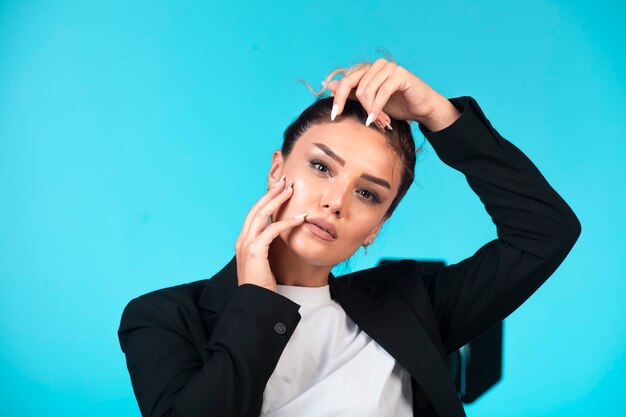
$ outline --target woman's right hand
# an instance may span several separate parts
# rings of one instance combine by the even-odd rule
[[[258,285],[276,292],[277,290],[275,278],[270,268],[268,259],[269,247],[272,241],[284,231],[294,227],[302,223],[307,213],[303,213],[287,219],[267,224],[270,218],[291,196],[293,192],[293,182],[286,186],[285,175],[279,179],[255,205],[251,208],[246,217],[243,227],[235,245],[236,254],[238,285],[249,284]]]

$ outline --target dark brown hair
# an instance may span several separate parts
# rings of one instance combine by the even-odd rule
[[[416,160],[416,148],[410,126],[408,122],[390,118],[393,130],[381,129],[373,123],[368,126],[382,134],[399,157],[403,164],[403,168],[398,193],[392,202],[385,216],[390,217],[400,201],[408,190],[414,179],[414,171]],[[289,156],[297,139],[313,125],[332,123],[330,117],[334,99],[330,97],[318,97],[315,102],[303,111],[286,129],[283,136],[282,153],[285,158]],[[357,100],[348,99],[341,114],[336,117],[335,121],[352,118],[364,124],[368,116],[367,112]]]

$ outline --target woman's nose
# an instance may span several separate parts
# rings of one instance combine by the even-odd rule
[[[347,199],[348,193],[347,189],[339,184],[334,184],[328,187],[323,197],[322,205],[325,210],[338,217],[342,217],[344,213]]]

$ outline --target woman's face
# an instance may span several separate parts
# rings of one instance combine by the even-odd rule
[[[305,223],[282,233],[280,237],[292,251],[311,264],[333,266],[345,260],[358,250],[360,246],[374,239],[385,220],[385,215],[397,193],[401,179],[402,167],[401,161],[382,134],[353,119],[345,119],[331,123],[313,125],[296,141],[290,154],[285,160],[280,151],[275,151],[268,180],[270,186],[283,175],[286,175],[286,183],[293,182],[293,195],[273,217],[275,222],[304,212],[308,213]],[[334,226],[335,231],[329,231],[328,225]],[[320,225],[317,219],[327,223]]]

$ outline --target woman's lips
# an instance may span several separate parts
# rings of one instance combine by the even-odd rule
[[[305,223],[305,227],[314,234],[320,238],[327,241],[334,241],[335,239],[332,235],[318,226],[314,224],[306,222]]]

